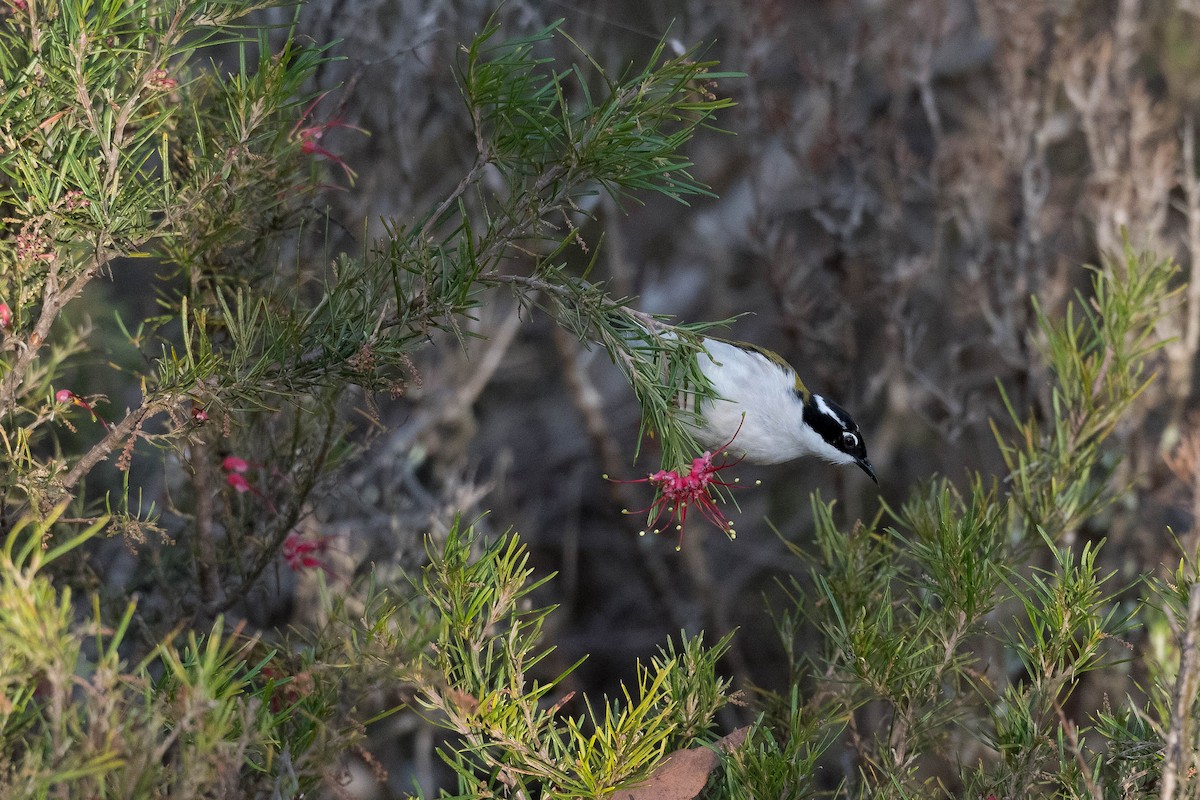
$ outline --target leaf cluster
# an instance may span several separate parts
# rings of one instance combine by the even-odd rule
[[[361,730],[340,708],[342,673],[304,667],[305,656],[289,657],[238,630],[226,631],[220,618],[206,633],[164,638],[138,658],[128,656],[135,639],[137,603],[129,602],[114,624],[106,621],[96,595],[91,596],[90,615],[78,621],[71,592],[55,588],[49,576],[54,563],[81,546],[103,528],[102,519],[73,538],[44,550],[56,512],[46,521],[14,525],[0,548],[0,789],[5,797],[87,796],[101,798],[152,797],[201,797],[266,794],[293,796],[337,778],[337,755],[360,738]]]
[[[707,648],[699,635],[662,649],[649,665],[638,664],[636,687],[622,687],[622,696],[598,701],[562,693],[565,681],[578,663],[557,674],[536,669],[553,651],[541,643],[545,619],[552,608],[531,608],[528,600],[551,576],[533,580],[525,548],[512,533],[486,543],[470,527],[454,526],[440,551],[430,553],[430,563],[422,576],[420,594],[429,605],[437,629],[425,657],[417,700],[431,722],[455,734],[439,750],[458,778],[460,797],[501,796],[538,796],[548,798],[601,797],[646,778],[651,768],[672,748],[710,740],[713,717],[726,700],[728,681],[716,674],[716,662],[727,649],[729,636]]]
[[[1102,268],[1092,268],[1091,293],[1069,305],[1062,322],[1052,322],[1034,299],[1044,358],[1052,375],[1046,415],[1019,412],[1000,387],[1015,432],[1005,436],[994,422],[993,427],[1013,487],[1010,498],[1024,511],[1028,528],[1055,531],[1055,538],[1072,535],[1081,521],[1093,516],[1116,496],[1103,482],[1112,465],[1102,463],[1104,442],[1152,380],[1152,355],[1164,345],[1155,328],[1180,290],[1171,286],[1177,270],[1148,253],[1136,253],[1126,238],[1123,255],[1112,255]]]
[[[1093,272],[1091,289],[1056,320],[1038,308],[1038,329],[1052,380],[1047,388],[1048,416],[1020,413],[1009,403],[1013,433],[993,425],[1008,472],[1000,481],[973,475],[965,492],[942,478],[913,493],[899,508],[883,507],[883,518],[843,533],[830,504],[815,496],[816,545],[813,551],[791,548],[809,567],[808,580],[790,580],[791,604],[774,615],[785,645],[807,627],[817,632],[825,650],[818,656],[792,656],[797,680],[814,688],[806,704],[773,716],[776,732],[799,720],[825,719],[818,741],[844,741],[855,754],[853,770],[843,770],[838,796],[924,797],[942,789],[978,796],[1017,797],[1044,791],[1071,797],[1144,796],[1174,713],[1185,716],[1196,700],[1194,691],[1171,704],[1169,676],[1147,687],[1151,705],[1134,700],[1078,718],[1070,703],[1086,675],[1115,667],[1128,657],[1124,638],[1162,606],[1163,590],[1149,586],[1141,615],[1128,598],[1133,588],[1121,585],[1099,557],[1103,542],[1076,542],[1079,527],[1122,495],[1110,479],[1116,460],[1103,445],[1149,382],[1160,340],[1154,329],[1175,295],[1173,263],[1127,249]],[[984,755],[955,766],[959,788],[931,785],[931,774],[947,771],[941,755],[963,740],[988,743]],[[1187,629],[1186,597],[1195,580],[1181,573],[1171,601],[1178,637]],[[773,706],[788,709],[782,697]]]

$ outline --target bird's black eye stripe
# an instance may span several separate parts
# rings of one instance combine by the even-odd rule
[[[803,421],[808,425],[825,441],[838,450],[856,456],[864,455],[865,449],[858,428],[847,412],[835,404],[818,395],[811,395],[803,410]]]
[[[827,412],[818,401],[818,396],[812,395],[804,406],[803,419],[821,438],[835,446],[840,444],[842,435],[845,431],[845,426],[841,420]]]

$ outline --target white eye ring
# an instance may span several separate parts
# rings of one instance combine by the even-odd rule
[[[845,432],[843,435],[843,446],[847,448],[853,448],[858,446],[859,440],[856,434],[849,432]]]

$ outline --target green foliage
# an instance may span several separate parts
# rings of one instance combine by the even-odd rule
[[[77,622],[70,592],[56,590],[48,574],[55,563],[102,529],[102,520],[69,541],[43,551],[56,512],[39,524],[17,523],[7,535],[0,561],[0,762],[0,785],[6,798],[67,796],[110,797],[204,797],[271,790],[292,794],[313,787],[325,777],[336,753],[356,736],[356,729],[345,722],[334,723],[337,693],[326,686],[304,695],[305,713],[278,703],[285,681],[264,681],[278,655],[236,631],[228,634],[219,619],[205,635],[189,633],[183,647],[166,638],[135,665],[125,658],[137,605],[129,602],[113,627],[107,624],[94,597],[90,617]]]
[[[787,705],[779,709],[778,719],[769,724],[760,719],[749,731],[744,742],[727,756],[714,796],[736,800],[813,796],[820,790],[819,772],[821,760],[835,744],[839,728],[829,726],[829,719],[802,706],[798,689],[794,688],[789,695]]]
[[[627,300],[610,298],[603,287],[568,273],[564,259],[571,247],[588,251],[575,225],[582,212],[577,201],[601,188],[617,199],[633,198],[635,192],[656,192],[683,202],[690,196],[712,194],[689,174],[692,164],[680,154],[683,147],[716,112],[733,104],[713,93],[718,80],[737,75],[712,71],[716,62],[699,60],[695,51],[664,59],[665,44],[658,44],[642,70],[616,79],[591,62],[603,91],[593,92],[588,75],[578,66],[557,72],[550,60],[536,57],[537,46],[556,32],[560,22],[534,36],[494,45],[495,25],[485,30],[468,49],[462,83],[476,127],[477,163],[459,188],[462,195],[485,164],[498,168],[506,181],[505,195],[477,198],[485,207],[486,231],[474,230],[463,206],[453,206],[449,197],[419,229],[422,239],[438,226],[454,221],[451,240],[460,254],[466,248],[480,269],[473,277],[485,284],[509,284],[523,304],[540,304],[583,340],[599,343],[625,373],[643,411],[642,432],[659,436],[664,467],[677,468],[699,452],[678,402],[680,397],[712,393],[693,357],[701,350],[698,333],[710,325],[672,326],[628,307]],[[537,254],[531,275],[510,275],[502,267],[512,248],[519,245]],[[417,239],[413,252],[426,261],[450,246],[449,242],[427,252]],[[568,103],[568,93],[583,99]]]
[[[1034,300],[1046,363],[1055,378],[1050,387],[1048,425],[1035,414],[1020,414],[1003,395],[1016,431],[1010,440],[993,425],[1013,488],[1010,497],[1023,509],[1028,526],[1054,532],[1056,538],[1072,534],[1080,522],[1096,514],[1116,496],[1092,472],[1101,467],[1102,444],[1152,379],[1147,361],[1163,344],[1154,331],[1177,291],[1169,286],[1177,271],[1149,254],[1135,252],[1127,239],[1121,259],[1114,254],[1104,268],[1092,269],[1091,294],[1068,306],[1065,320],[1052,324]]]
[[[306,83],[326,57],[323,47],[302,47],[291,32],[233,27],[251,8],[212,0],[175,4],[141,0],[119,6],[79,2],[7,12],[0,69],[3,116],[0,199],[6,211],[0,250],[0,299],[11,312],[0,347],[0,418],[7,461],[17,467],[0,477],[3,504],[14,514],[38,513],[68,498],[81,525],[107,511],[111,527],[135,540],[176,527],[192,563],[163,561],[162,585],[176,585],[173,562],[198,575],[196,593],[169,593],[180,614],[215,615],[238,603],[258,581],[336,457],[344,425],[337,408],[351,386],[399,397],[418,377],[411,355],[439,329],[468,345],[462,324],[494,286],[509,286],[525,304],[542,303],[578,335],[595,338],[622,365],[646,411],[645,428],[660,438],[665,462],[684,463],[697,452],[678,398],[709,390],[695,366],[698,337],[630,309],[567,269],[567,250],[582,244],[578,199],[602,189],[619,196],[650,190],[678,199],[708,191],[692,178],[680,148],[729,101],[713,95],[713,63],[656,49],[645,67],[614,80],[597,65],[560,69],[534,53],[559,32],[557,24],[529,38],[502,43],[493,24],[463,48],[461,88],[475,127],[476,164],[418,223],[389,222],[387,235],[357,255],[279,266],[276,253],[301,234],[319,175],[314,140],[341,121],[314,119],[320,99],[304,95]],[[69,310],[96,279],[120,271],[151,279],[158,307],[137,320],[115,314],[124,356],[100,369],[95,356],[113,347],[93,325],[74,322]],[[142,504],[129,466],[157,449],[162,470],[187,484],[166,509]],[[222,485],[280,513],[256,522],[253,503],[209,499]],[[231,451],[256,471],[231,477],[216,455]],[[137,401],[123,410],[102,393],[105,386]],[[220,44],[231,65],[204,60]],[[266,475],[281,476],[269,497],[260,485]],[[96,469],[111,459],[124,476]],[[234,546],[216,546],[221,531]],[[502,187],[484,180],[500,172]]]
[[[226,630],[221,616],[259,592],[314,497],[347,450],[341,403],[353,387],[400,396],[416,377],[411,355],[440,330],[471,346],[467,320],[499,286],[606,352],[625,374],[642,408],[642,432],[659,438],[664,467],[678,467],[697,454],[687,415],[711,390],[695,365],[705,324],[680,327],[633,309],[590,278],[596,255],[581,236],[587,198],[603,191],[622,204],[651,192],[682,202],[709,194],[681,149],[730,102],[714,94],[715,64],[692,52],[670,56],[660,43],[642,66],[614,76],[581,51],[580,64],[557,65],[547,54],[562,25],[503,42],[494,23],[462,48],[460,92],[474,131],[475,164],[416,222],[389,221],[386,235],[357,254],[280,262],[278,252],[303,239],[321,174],[313,139],[341,122],[314,119],[320,99],[307,88],[327,49],[301,46],[293,32],[237,28],[251,4],[205,0],[76,1],[0,8],[0,424],[6,465],[0,491],[0,785],[6,797],[298,796],[334,787],[366,724],[396,709],[368,698],[379,686],[402,685],[425,720],[445,732],[439,749],[462,797],[610,797],[656,775],[668,753],[721,742],[716,721],[731,687],[717,666],[730,644],[684,633],[643,664],[615,697],[575,697],[548,641],[544,586],[515,533],[491,539],[461,523],[427,547],[429,566],[401,590],[371,575],[366,586],[318,584],[320,620],[303,630],[256,635]],[[1036,341],[1050,379],[1040,409],[1022,410],[1001,390],[1010,418],[992,425],[1006,473],[934,480],[845,533],[830,502],[814,496],[815,543],[790,546],[805,575],[785,582],[788,604],[772,610],[795,681],[786,693],[760,693],[756,721],[710,779],[704,797],[1138,796],[1197,794],[1200,577],[1192,543],[1171,575],[1131,587],[1103,562],[1102,543],[1082,541],[1085,525],[1123,496],[1108,441],[1150,382],[1175,268],[1126,244],[1059,319],[1035,301]],[[153,617],[123,598],[113,607],[85,587],[90,541],[103,531],[141,542],[148,531],[165,534],[146,550],[140,588],[157,601]],[[115,315],[125,355],[100,359],[110,348],[79,308],[89,287],[113,274],[152,284],[157,306]],[[1084,678],[1137,657],[1144,697],[1114,698],[1092,714],[1072,707]],[[131,462],[157,453],[169,507],[144,506]],[[1153,652],[1131,656],[1120,637],[1146,627]],[[817,631],[823,649],[803,655],[795,642],[802,630]],[[983,744],[951,764],[944,757],[963,738]],[[124,410],[103,393],[136,397]],[[299,554],[327,554],[323,537]],[[311,570],[293,549],[288,566]]]
[[[942,478],[917,491],[898,509],[884,508],[891,525],[876,533],[876,523],[840,532],[831,505],[815,497],[816,551],[789,545],[811,568],[808,582],[792,579],[789,592],[796,608],[775,613],[782,637],[795,637],[802,616],[821,634],[826,650],[810,664],[793,657],[798,679],[821,687],[808,702],[770,722],[777,733],[801,719],[827,719],[807,736],[818,741],[840,735],[854,752],[854,771],[845,771],[837,796],[926,797],[939,791],[929,772],[952,739],[965,737],[988,745],[975,759],[958,765],[958,780],[964,796],[1018,797],[1045,793],[1070,797],[1149,796],[1172,730],[1181,732],[1181,753],[1193,752],[1196,733],[1187,721],[1196,702],[1196,685],[1183,689],[1171,671],[1157,673],[1145,705],[1132,697],[1080,720],[1069,704],[1085,674],[1116,668],[1131,656],[1122,638],[1158,615],[1129,601],[1135,587],[1120,586],[1099,559],[1102,543],[1076,542],[1079,527],[1122,496],[1110,478],[1117,461],[1103,445],[1149,382],[1153,355],[1161,343],[1154,330],[1175,293],[1173,264],[1125,249],[1124,257],[1093,271],[1092,292],[1068,307],[1061,322],[1038,310],[1038,325],[1053,382],[1047,387],[1048,416],[1022,415],[1009,403],[1013,434],[993,425],[1009,473],[998,480],[973,475],[964,493]],[[1197,629],[1187,610],[1196,582],[1193,553],[1187,551],[1172,581],[1152,581],[1140,589],[1148,608],[1169,608],[1173,637],[1185,647]],[[822,762],[810,756],[795,785],[813,784]],[[1183,761],[1172,770],[1183,780],[1192,780]],[[727,757],[728,769],[741,769],[742,755]]]
[[[421,594],[429,605],[436,631],[424,657],[418,699],[431,721],[457,735],[440,748],[442,757],[459,778],[459,798],[534,795],[549,798],[602,797],[647,777],[650,769],[672,748],[707,740],[715,712],[725,703],[728,683],[716,674],[716,662],[728,647],[728,636],[709,649],[698,637],[684,638],[678,651],[672,643],[647,665],[638,665],[636,689],[622,688],[622,697],[595,702],[563,695],[562,684],[579,663],[548,679],[535,679],[533,668],[552,654],[541,642],[543,624],[551,608],[532,609],[526,600],[550,578],[532,581],[525,548],[512,533],[484,543],[472,528],[455,525],[440,552],[432,552],[421,581]],[[576,715],[563,710],[569,704],[584,711]]]
[[[464,797],[475,797],[482,775],[491,774],[496,792],[539,786],[544,797],[597,797],[642,778],[672,748],[711,740],[714,713],[725,703],[729,682],[717,675],[716,662],[727,649],[729,637],[708,648],[696,636],[668,646],[638,671],[637,686],[618,699],[573,701],[584,713],[566,713],[561,684],[572,669],[548,680],[535,679],[535,667],[551,653],[541,642],[543,622],[551,609],[529,609],[528,599],[548,578],[531,582],[525,549],[514,534],[484,544],[472,528],[453,528],[409,596],[374,586],[361,607],[324,595],[325,629],[270,651],[257,638],[226,632],[219,619],[205,636],[189,633],[182,644],[166,637],[133,666],[122,655],[136,607],[130,602],[115,629],[104,625],[98,604],[90,621],[76,622],[69,593],[57,591],[45,571],[100,530],[103,522],[49,551],[41,550],[54,515],[38,527],[21,522],[9,533],[0,562],[0,782],[6,797],[52,797],[63,787],[95,797],[201,797],[262,792],[293,796],[338,779],[338,755],[362,737],[347,695],[375,691],[379,684],[402,679],[417,688],[417,702],[437,725],[457,734],[443,748],[444,759],[459,774]]]
[[[598,66],[558,68],[534,52],[560,33],[558,24],[528,39],[501,42],[494,24],[463,48],[462,93],[475,128],[477,164],[416,224],[389,222],[387,235],[357,255],[279,266],[278,252],[301,238],[321,175],[313,142],[341,121],[314,119],[322,95],[305,94],[325,49],[301,45],[293,31],[236,27],[258,5],[211,0],[98,3],[15,4],[0,11],[0,304],[0,415],[7,465],[0,486],[7,547],[0,572],[0,780],[5,796],[299,796],[339,780],[342,755],[360,740],[365,717],[387,712],[362,701],[375,687],[404,680],[417,686],[425,710],[456,735],[443,750],[467,790],[486,772],[500,785],[539,784],[547,796],[601,795],[644,776],[671,747],[709,741],[729,685],[715,670],[728,638],[709,648],[688,636],[639,667],[635,686],[616,699],[578,700],[579,714],[546,703],[568,673],[534,678],[548,663],[542,628],[547,610],[524,607],[543,581],[532,581],[520,543],[510,535],[470,558],[475,534],[455,530],[433,558],[416,596],[377,585],[322,595],[322,623],[302,632],[272,634],[279,646],[224,628],[221,615],[260,590],[286,543],[325,555],[326,539],[293,540],[307,502],[346,449],[338,404],[351,386],[401,395],[415,376],[410,354],[441,329],[468,343],[461,323],[495,286],[509,287],[526,305],[541,303],[581,337],[595,337],[627,371],[667,458],[680,463],[695,451],[676,399],[707,388],[690,363],[697,337],[639,313],[568,270],[568,250],[581,245],[579,199],[602,190],[627,200],[647,190],[678,199],[707,194],[679,149],[728,101],[713,95],[713,63],[654,51],[644,68],[613,79]],[[146,548],[141,588],[155,599],[152,615],[122,601],[115,621],[98,595],[84,621],[42,568],[86,569],[85,542],[105,530]],[[113,348],[76,308],[99,279],[116,275],[151,286],[157,306],[114,313],[122,354],[111,361],[94,357]],[[143,504],[132,462],[154,454],[173,489],[164,508]],[[124,399],[135,388],[134,406],[123,410],[102,394],[105,386]],[[118,476],[96,469],[113,457]]]
[[[0,203],[5,223],[0,250],[0,300],[10,312],[0,347],[0,406],[7,460],[23,466],[3,477],[4,502],[17,510],[49,508],[74,493],[94,467],[117,450],[125,468],[138,437],[167,444],[191,435],[186,416],[190,405],[212,403],[204,387],[222,367],[223,356],[211,345],[178,359],[171,331],[176,316],[206,315],[214,286],[236,273],[251,278],[269,273],[263,249],[282,231],[295,225],[303,193],[287,190],[308,183],[309,167],[299,142],[287,135],[301,86],[324,56],[290,40],[273,51],[265,31],[248,38],[231,26],[257,6],[208,0],[176,4],[139,0],[132,3],[42,3],[8,10],[0,34]],[[93,422],[113,414],[101,393],[68,384],[91,354],[112,348],[92,325],[72,322],[66,311],[98,277],[136,269],[134,259],[155,259],[163,314],[131,322],[120,320],[132,350],[145,358],[131,380],[141,393],[140,404],[109,422],[87,447],[61,441],[74,407],[94,409]],[[234,69],[221,72],[208,56],[217,45],[234,49],[239,58]],[[151,438],[145,423],[165,413],[173,418],[170,433]],[[99,385],[118,385],[110,376],[97,376]]]
[[[577,174],[597,181],[611,194],[632,198],[635,191],[660,192],[680,201],[692,195],[712,195],[705,186],[695,181],[688,172],[692,165],[680,152],[695,128],[714,112],[733,104],[714,95],[715,81],[733,74],[711,72],[715,62],[696,61],[693,52],[664,59],[665,43],[660,42],[647,59],[647,67],[633,75],[612,79],[592,60],[605,92],[594,98],[587,76],[578,65],[556,73],[550,59],[536,57],[537,46],[559,31],[561,20],[533,36],[496,43],[492,41],[500,27],[491,24],[469,47],[463,73],[464,92],[476,120],[482,153],[508,176],[513,192],[525,191],[530,177],[539,189],[570,190],[578,184]],[[567,95],[572,88],[583,97],[579,105],[568,101]]]

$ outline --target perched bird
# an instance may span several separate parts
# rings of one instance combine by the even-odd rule
[[[878,482],[858,426],[846,411],[828,399],[807,389],[793,368],[776,353],[754,345],[708,337],[703,340],[705,352],[698,354],[698,366],[713,386],[717,399],[703,400],[698,410],[700,422],[692,426],[697,441],[708,449],[725,449],[754,463],[773,464],[811,455],[835,464],[857,464],[873,481]]]

